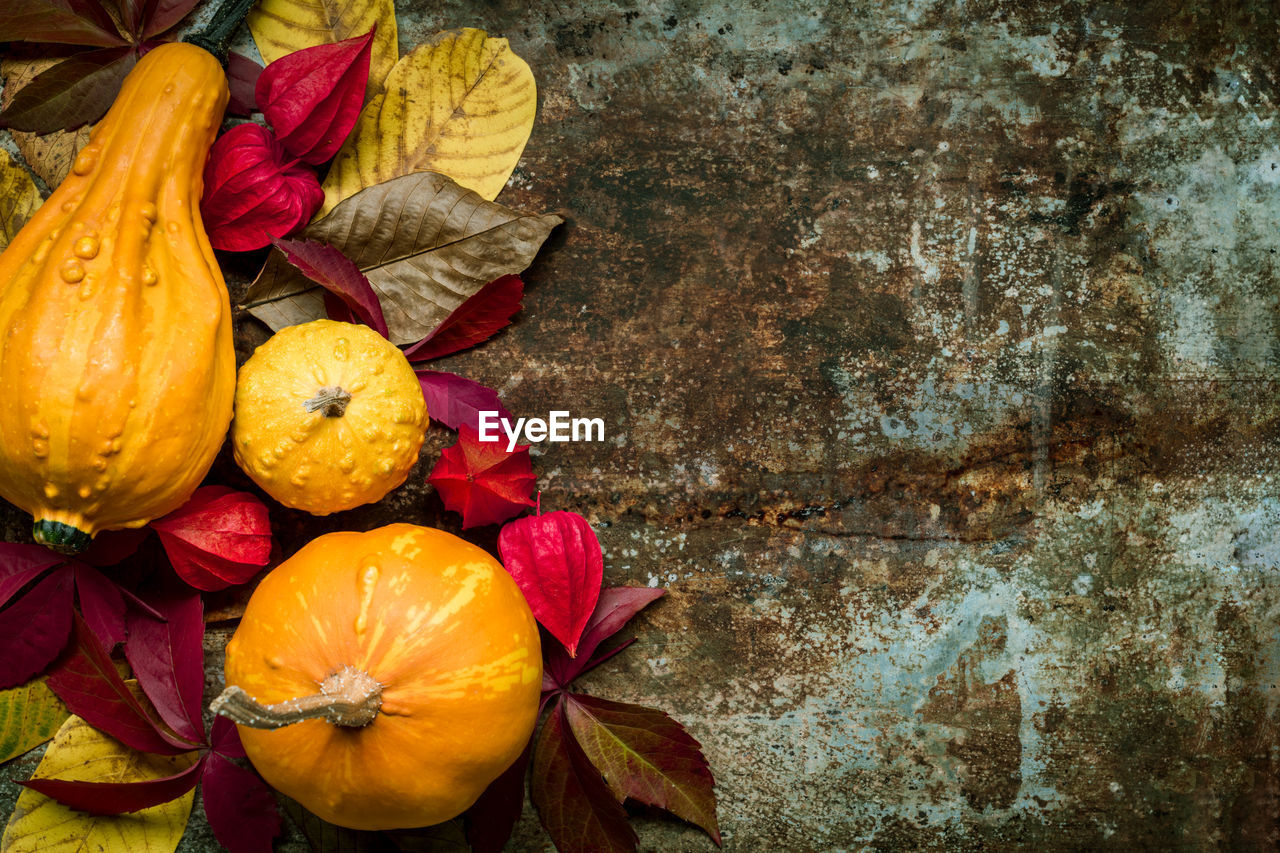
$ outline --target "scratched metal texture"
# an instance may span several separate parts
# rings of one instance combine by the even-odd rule
[[[520,416],[560,409],[606,420],[604,444],[542,444],[535,451],[544,507],[583,511],[601,534],[608,582],[666,586],[670,594],[636,622],[637,644],[583,684],[591,693],[666,709],[700,739],[716,775],[725,850],[1273,849],[1277,845],[1280,511],[1278,444],[1280,161],[1276,124],[1277,5],[1268,3],[758,2],[731,11],[709,0],[404,3],[400,41],[406,49],[439,29],[475,25],[508,39],[538,77],[541,113],[505,203],[567,216],[532,269],[521,319],[492,342],[442,365],[496,387]],[[457,527],[422,480],[448,435],[435,430],[410,484],[379,506],[318,521],[273,509],[286,550],[323,531],[406,519]],[[702,832],[646,812],[635,817],[644,851],[711,851]],[[509,849],[551,849],[529,809]],[[182,849],[208,850],[214,842],[197,818]],[[241,317],[242,359],[266,335]],[[244,484],[224,457],[214,475]],[[211,636],[213,685],[221,628]]]

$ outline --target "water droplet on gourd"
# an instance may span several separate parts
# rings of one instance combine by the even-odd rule
[[[46,498],[51,500],[56,498],[59,494],[59,490],[56,485],[50,483],[46,483],[43,490]]]
[[[81,499],[88,499],[92,493],[92,489],[87,485],[82,485],[78,491],[78,494]]]
[[[91,236],[85,236],[76,241],[73,251],[76,256],[82,259],[87,260],[95,258],[99,252],[100,244],[99,240],[95,237]]]
[[[48,456],[49,448],[48,442],[40,439],[37,439],[32,442],[32,454],[38,459],[43,459]]]
[[[141,277],[144,285],[152,286],[158,283],[158,277],[155,271],[150,266],[144,266]]]
[[[60,275],[63,280],[72,284],[79,283],[85,277],[85,271],[83,263],[78,259],[72,258],[63,262],[59,269]]]

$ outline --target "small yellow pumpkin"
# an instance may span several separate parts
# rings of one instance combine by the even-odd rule
[[[235,461],[262,489],[284,505],[323,515],[377,501],[404,482],[418,455],[430,419],[418,379],[401,350],[367,326],[318,319],[281,330],[255,351],[241,368],[236,389],[232,440]]]
[[[267,782],[330,823],[366,831],[432,825],[461,814],[519,756],[531,736],[538,710],[542,673],[538,628],[522,593],[500,563],[482,549],[446,532],[405,524],[394,524],[364,533],[332,533],[317,538],[271,572],[254,591],[235,634],[226,647],[226,689],[212,709],[236,722],[248,757]]]

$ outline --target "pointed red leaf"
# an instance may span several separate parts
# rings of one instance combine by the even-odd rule
[[[629,853],[636,850],[638,838],[628,822],[627,815],[574,739],[561,704],[554,708],[543,726],[535,749],[531,796],[542,824],[560,853]]]
[[[212,591],[249,580],[270,560],[271,536],[268,511],[263,503],[251,494],[220,486],[207,486],[198,489],[189,501],[176,511],[151,523],[176,571],[188,584],[201,590]]]
[[[7,603],[12,596],[47,570],[68,561],[66,557],[60,555],[42,546],[0,543],[0,607]]]
[[[48,575],[0,612],[0,691],[21,685],[44,670],[67,646],[72,627],[73,607],[73,574],[70,567],[63,567]]]
[[[576,657],[571,658],[565,648],[557,642],[544,645],[544,677],[549,677],[553,687],[566,687],[574,680],[607,660],[629,645],[630,641],[599,655],[594,654],[601,643],[616,633],[638,612],[665,593],[665,589],[642,587],[613,587],[603,589],[595,608],[583,632],[576,651]]]
[[[518,519],[504,526],[497,539],[503,564],[522,590],[536,619],[575,656],[578,642],[593,612],[600,594],[603,577],[603,559],[598,539],[585,518],[573,512],[558,511]]]
[[[530,497],[536,478],[532,471],[527,446],[521,446],[509,454],[498,442],[480,443],[474,430],[464,425],[459,431],[457,442],[442,452],[428,479],[440,494],[446,508],[462,515],[464,528],[504,521],[535,502]]]
[[[163,754],[176,754],[189,751],[194,747],[164,732],[149,711],[141,704],[121,678],[109,656],[82,620],[73,614],[73,642],[71,647],[50,673],[46,683],[72,712],[96,728],[112,736],[126,745],[142,751]]]
[[[125,640],[125,601],[118,586],[94,567],[77,563],[74,567],[75,582],[80,604],[80,609],[86,624],[106,649],[110,650]]]
[[[227,718],[219,715],[215,717],[211,728],[209,740],[212,750],[228,758],[245,758],[247,755],[241,742],[236,725]]]
[[[495,391],[479,383],[452,373],[420,369],[415,371],[419,379],[430,416],[433,421],[455,430],[465,425],[478,432],[480,428],[480,411],[498,412],[498,417],[514,424],[515,419],[503,405]],[[501,444],[505,445],[507,441],[503,434]]]
[[[305,162],[319,165],[334,157],[353,127],[363,105],[368,76],[374,30],[370,30],[366,35],[295,51],[269,64],[259,78],[256,88],[256,102],[284,148],[293,156]]]
[[[148,603],[166,618],[164,622],[137,610],[130,611],[128,619],[128,638],[125,644],[126,656],[141,687],[167,725],[179,736],[197,744],[206,742],[202,717],[204,676],[203,640],[204,630],[202,601],[198,593],[187,590],[183,592],[166,592],[149,596]]]
[[[269,131],[255,123],[245,123],[230,129],[214,143],[205,166],[201,211],[210,241],[214,248],[231,251],[249,251],[267,246],[271,238],[284,236],[307,222],[323,201],[324,195],[314,170],[292,159]]]
[[[74,128],[100,119],[114,100],[125,77],[137,62],[137,54],[131,47],[101,49],[74,55],[38,75],[15,94],[11,102],[0,114],[0,126],[15,130],[42,133]]]
[[[147,527],[132,529],[125,529],[101,532],[94,537],[86,551],[78,555],[78,559],[91,565],[101,567],[114,565],[133,555],[150,533]]]
[[[67,806],[94,815],[113,815],[134,812],[176,799],[195,787],[203,770],[201,759],[182,771],[171,776],[135,782],[111,783],[38,778],[17,783],[50,797]]]
[[[509,324],[512,316],[520,309],[524,283],[518,275],[505,275],[488,283],[459,306],[428,336],[405,350],[406,357],[413,361],[424,361],[440,357],[468,348],[484,341]]]
[[[231,853],[272,853],[272,841],[281,831],[281,821],[276,801],[269,788],[253,771],[240,767],[215,751],[206,757],[201,793],[207,821],[217,840]]]
[[[465,812],[466,836],[473,853],[501,853],[513,830],[522,812],[525,799],[525,784],[534,743],[532,735],[529,743],[513,764],[488,786],[473,805]]]
[[[595,767],[599,769],[619,803],[628,798],[663,809],[703,828],[716,843],[720,843],[713,778],[699,743],[676,721],[659,710],[577,694],[567,694],[562,701],[565,716],[579,745]]]
[[[0,9],[0,38],[6,41],[22,41],[80,45],[100,47],[122,46],[127,44],[97,0],[5,0]]]
[[[327,291],[340,299],[354,315],[355,321],[367,325],[386,338],[389,333],[380,302],[369,281],[359,267],[337,248],[315,241],[274,239],[273,243],[290,263],[310,279],[322,285]]]
[[[230,92],[230,97],[227,108],[229,114],[246,117],[257,110],[255,87],[264,68],[253,60],[235,51],[230,51],[228,57],[227,74]]]
[[[199,4],[200,0],[147,0],[147,5],[151,7],[144,22],[142,35],[146,39],[150,39],[164,32],[177,24]]]

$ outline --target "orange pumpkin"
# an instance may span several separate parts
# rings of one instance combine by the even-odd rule
[[[267,782],[332,824],[366,830],[416,827],[438,823],[460,814],[518,757],[532,734],[542,685],[538,628],[520,591],[497,559],[452,534],[407,524],[394,524],[365,533],[334,533],[319,537],[271,572],[254,592],[238,628],[226,649],[226,689],[213,708],[237,722],[248,757]]]

